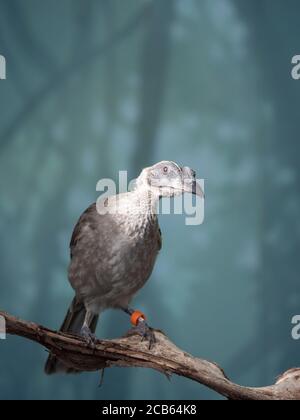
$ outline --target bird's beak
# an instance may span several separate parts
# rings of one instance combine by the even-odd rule
[[[184,192],[191,193],[200,197],[203,198],[205,197],[204,193],[201,187],[197,181],[198,180],[185,180],[184,185]]]
[[[205,198],[205,195],[203,190],[197,181],[198,180],[194,180],[192,184],[192,194],[196,195],[202,198]]]
[[[189,167],[184,167],[180,169],[182,169],[184,188],[183,186],[183,191],[189,193],[196,195],[202,198],[205,198],[204,192],[199,184],[196,179],[196,172],[192,169]]]

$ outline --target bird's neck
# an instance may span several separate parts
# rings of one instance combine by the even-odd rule
[[[158,196],[150,189],[142,186],[137,188],[131,192],[130,193],[132,202],[136,208],[139,213],[148,216],[152,216],[152,215],[156,217],[157,213],[157,207],[159,199],[159,196]]]
[[[158,227],[157,210],[157,205],[160,197],[155,196],[151,190],[141,187],[127,193],[121,197],[121,201],[119,204],[120,216],[125,229],[130,236],[144,236],[154,227]]]

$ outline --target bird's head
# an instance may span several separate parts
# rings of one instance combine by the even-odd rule
[[[188,167],[180,167],[175,162],[169,161],[163,161],[144,169],[137,180],[137,187],[145,188],[149,190],[159,197],[173,197],[178,196],[186,192],[194,194],[204,198],[204,194],[200,186],[196,180],[196,175],[195,171]]]

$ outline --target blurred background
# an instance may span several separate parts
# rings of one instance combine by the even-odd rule
[[[0,0],[0,53],[7,59],[7,80],[0,83],[0,308],[15,315],[57,329],[74,294],[68,282],[69,242],[73,227],[82,211],[97,198],[96,183],[102,176],[117,179],[119,170],[127,170],[135,178],[142,168],[165,158],[193,167],[206,183],[205,223],[200,226],[185,226],[184,216],[162,216],[163,248],[151,279],[134,302],[135,306],[147,313],[151,325],[163,329],[178,346],[195,355],[215,361],[223,367],[230,378],[243,385],[258,386],[274,383],[276,376],[287,369],[300,364],[300,344],[291,338],[291,317],[299,313],[300,177],[299,115],[300,83],[291,78],[291,58],[300,51],[299,0],[125,0]],[[0,343],[0,399],[219,399],[217,394],[186,379],[175,377],[170,382],[159,373],[140,369],[110,369],[105,372],[104,385],[99,389],[100,373],[47,377],[42,371],[47,354],[41,347],[22,338],[10,337]],[[128,318],[122,312],[106,311],[96,332],[102,337],[119,337],[129,328]]]

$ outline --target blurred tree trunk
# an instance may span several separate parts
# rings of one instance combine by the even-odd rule
[[[159,127],[163,112],[164,100],[168,83],[168,72],[170,63],[171,43],[171,29],[175,16],[175,4],[174,0],[166,1],[153,1],[149,11],[150,15],[148,19],[141,45],[140,62],[139,116],[137,130],[136,147],[132,163],[132,170],[135,176],[140,172],[141,168],[153,163]]]
[[[101,145],[101,153],[105,158],[103,161],[102,173],[104,173],[106,177],[110,177],[112,175],[111,154],[110,146],[113,139],[114,127],[116,123],[118,96],[118,80],[117,55],[115,49],[110,49],[106,54],[104,66],[105,66],[105,82],[104,93],[105,109],[104,132],[104,141]],[[116,15],[115,4],[109,0],[102,0],[102,5],[101,9],[103,22],[105,27],[106,39],[108,39],[112,36],[116,29]]]
[[[139,112],[136,133],[136,144],[131,167],[132,175],[130,179],[137,176],[144,167],[154,164],[156,148],[158,141],[160,125],[163,117],[163,107],[168,85],[168,75],[170,67],[170,63],[172,44],[172,25],[175,19],[175,0],[169,0],[167,1],[152,1],[150,12],[145,31],[141,44],[140,57],[140,68],[139,99],[138,106]],[[155,327],[161,327],[155,324],[162,318],[166,310],[161,300],[161,294],[152,287],[147,288],[147,301],[150,323]],[[161,396],[160,388],[157,383],[155,387],[158,399]]]
[[[139,62],[139,68],[140,72],[138,106],[139,111],[137,126],[136,143],[134,153],[130,167],[129,180],[137,176],[142,167],[154,162],[155,154],[155,147],[161,119],[165,93],[167,86],[167,75],[170,62],[171,42],[171,27],[174,16],[174,0],[169,0],[165,2],[152,1],[148,10],[149,15],[146,21],[144,32],[140,47]],[[111,137],[116,114],[117,81],[116,72],[116,56],[112,50],[106,57],[106,81],[107,85],[106,94],[106,123],[107,143]],[[112,370],[109,374],[111,380],[114,384],[114,395],[121,395],[125,399],[131,398],[131,392],[133,373],[128,370],[125,376],[122,372],[122,381],[119,380],[119,371]],[[103,4],[107,21],[106,26],[109,33],[114,24],[114,11],[112,2],[104,0]],[[155,313],[161,314],[164,310],[158,294],[150,288],[148,291],[147,302],[155,302]],[[113,322],[109,322],[108,326],[109,332],[114,330]],[[153,307],[149,307],[150,320]],[[106,389],[102,389],[102,397],[105,396]],[[109,152],[105,146],[106,157]],[[109,167],[107,173],[110,173]]]
[[[14,30],[11,33],[11,37],[16,39],[19,55],[23,55],[23,59],[27,60],[27,64],[28,68],[33,67],[34,70],[37,69],[43,74],[47,75],[53,71],[55,67],[55,62],[51,55],[42,43],[40,38],[33,36],[31,25],[27,20],[24,2],[16,0],[4,2],[5,15],[7,24]],[[28,78],[28,82],[30,82],[30,78]],[[30,71],[28,74],[31,75]]]
[[[53,282],[59,267],[63,264],[59,244],[59,236],[69,224],[69,214],[68,204],[70,191],[76,182],[79,182],[81,169],[81,159],[85,146],[86,135],[88,131],[89,115],[89,96],[91,91],[89,71],[87,67],[81,76],[84,83],[76,82],[76,96],[70,93],[69,88],[65,90],[64,95],[60,93],[61,98],[60,105],[70,128],[65,142],[61,145],[57,145],[57,152],[64,157],[64,165],[61,169],[61,178],[65,181],[58,184],[54,191],[41,206],[40,214],[36,222],[36,228],[33,246],[36,259],[36,303],[32,309],[33,317],[41,321],[41,313],[46,318],[57,318],[53,308],[62,306],[58,304],[57,297],[53,291]],[[91,43],[91,23],[92,13],[91,2],[82,9],[82,1],[77,1],[74,6],[74,18],[78,28],[74,41],[73,54],[78,54],[78,50],[85,48]],[[74,398],[83,398],[84,388],[73,385]],[[73,139],[77,137],[81,139],[81,143],[74,144]],[[67,274],[64,268],[66,283],[67,281]],[[61,313],[61,323],[65,314]],[[73,293],[70,289],[70,299]],[[33,366],[34,362],[27,365]],[[51,129],[48,134],[50,138]]]
[[[295,140],[298,133],[300,92],[299,87],[291,77],[291,58],[298,52],[299,28],[298,16],[296,12],[299,2],[292,0],[287,3],[256,0],[235,0],[235,6],[246,23],[250,34],[250,40],[253,50],[252,57],[256,56],[261,67],[260,89],[271,104],[273,113],[272,141],[268,142],[263,138],[258,140],[263,143],[260,149],[261,177],[264,183],[260,191],[263,204],[261,233],[262,264],[258,280],[260,293],[259,297],[261,308],[259,323],[260,337],[243,349],[237,360],[247,361],[247,367],[252,369],[259,362],[263,372],[262,382],[268,379],[289,364],[297,364],[298,352],[291,347],[291,317],[299,312],[299,280],[300,262],[297,255],[300,245],[300,238],[297,230],[298,218],[295,209],[299,208],[300,154],[299,142]]]

